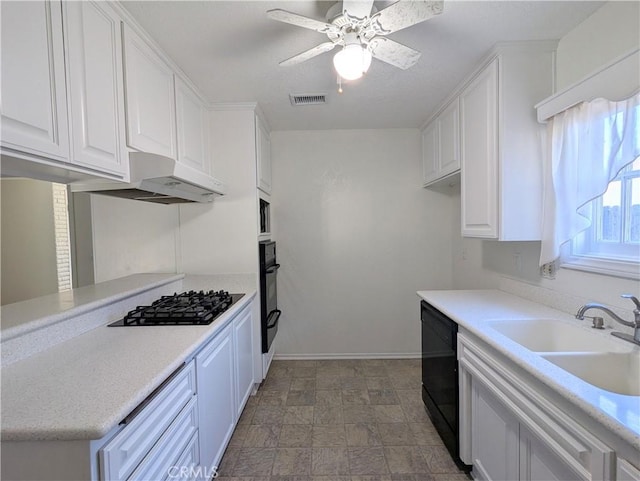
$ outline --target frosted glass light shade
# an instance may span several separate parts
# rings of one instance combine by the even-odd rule
[[[338,74],[345,80],[354,80],[360,78],[363,74],[367,72],[370,66],[372,58],[371,52],[365,47],[358,44],[352,44],[345,47],[335,55],[333,60],[334,66]]]

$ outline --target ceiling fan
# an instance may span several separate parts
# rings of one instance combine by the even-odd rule
[[[340,46],[344,48],[334,56],[334,65],[339,76],[346,80],[353,80],[361,77],[369,68],[372,57],[402,69],[407,69],[416,64],[421,53],[413,49],[387,38],[386,35],[414,25],[443,12],[443,0],[400,0],[379,11],[373,6],[373,0],[345,0],[335,4],[328,10],[325,22],[280,9],[274,9],[267,12],[268,17],[275,20],[314,30],[326,34],[330,40],[281,62],[280,66],[288,66],[298,64]]]

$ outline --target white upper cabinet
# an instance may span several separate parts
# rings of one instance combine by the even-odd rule
[[[121,19],[105,2],[85,2],[63,2],[63,9],[65,28],[65,52],[67,60],[67,87],[70,111],[71,139],[71,158],[73,162],[104,171],[125,175],[128,171],[128,158],[125,146],[124,102],[121,33]]]
[[[1,86],[2,148],[53,159],[67,161],[69,154],[67,116],[61,6],[59,2],[38,1],[34,2],[1,2]]]
[[[256,146],[257,168],[257,185],[259,189],[268,194],[271,194],[272,185],[271,162],[271,146],[269,133],[258,116],[256,116]]]
[[[203,172],[209,172],[209,137],[208,133],[209,127],[208,112],[204,103],[194,91],[181,79],[176,74],[175,79],[175,94],[177,126],[178,161]]]
[[[425,187],[435,183],[459,171],[460,166],[459,107],[457,97],[423,130],[422,137],[423,161],[423,183]]]
[[[461,200],[462,210],[462,232],[463,236],[496,238],[498,234],[497,215],[498,204],[497,153],[497,87],[498,63],[496,59],[466,88],[460,97],[462,148]]]
[[[499,46],[489,60],[472,79],[460,94],[462,236],[489,238],[507,241],[539,240],[541,236],[542,186],[542,141],[544,126],[538,123],[534,106],[553,92],[555,42],[526,42]]]
[[[176,136],[176,122],[174,92],[174,73],[170,66],[140,37],[125,24],[124,32],[127,132],[127,145],[133,149],[158,154],[177,159]]]

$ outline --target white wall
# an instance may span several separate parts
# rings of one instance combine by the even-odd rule
[[[278,355],[326,355],[407,354],[420,352],[419,305],[415,290],[451,288],[451,197],[421,188],[421,151],[420,134],[417,129],[398,130],[292,131],[272,133],[273,181],[274,191],[272,198],[273,232],[277,240],[278,262],[282,265],[278,275],[278,302],[282,312],[277,347]]]
[[[0,180],[1,199],[0,203],[1,237],[1,283],[0,304],[7,304],[58,292],[55,234],[54,227],[52,183],[28,179],[8,179]]]
[[[204,274],[227,273],[257,273],[258,257],[257,195],[256,191],[254,111],[249,109],[214,111],[210,113],[213,175],[226,183],[228,189],[227,194],[214,200],[213,205],[185,205],[180,207],[181,270],[190,273]]]
[[[565,269],[559,269],[555,280],[541,278],[538,268],[540,242],[511,242],[501,243],[476,239],[461,239],[459,232],[459,211],[456,207],[457,218],[453,236],[454,249],[453,282],[455,288],[499,287],[502,275],[542,288],[541,292],[553,295],[564,294],[601,302],[628,310],[632,309],[629,300],[620,299],[619,295],[626,292],[638,293],[640,287],[638,282],[629,280]],[[560,40],[557,52],[557,84],[560,89],[570,85],[638,45],[640,38],[640,2],[609,2]]]
[[[135,273],[169,273],[176,272],[176,238],[179,224],[178,209],[177,205],[162,205],[145,202],[91,194],[91,215],[93,226],[93,254],[95,283],[126,276]]]

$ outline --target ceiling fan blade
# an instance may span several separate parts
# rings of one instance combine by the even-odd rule
[[[384,37],[375,37],[369,42],[369,46],[372,56],[382,61],[399,68],[405,70],[416,64],[421,55],[421,53],[404,45]]]
[[[373,4],[373,0],[343,0],[343,12],[346,12],[349,16],[357,19],[362,20],[370,15],[372,8]]]
[[[340,30],[333,25],[294,13],[279,9],[275,9],[267,11],[267,16],[272,19],[282,22],[287,23],[316,31],[321,33],[336,32]]]
[[[386,35],[424,21],[443,12],[444,0],[400,0],[372,16],[371,21],[371,25],[375,30],[378,35]]]
[[[279,63],[280,66],[288,66],[297,64],[303,62],[323,53],[327,52],[333,49],[337,45],[332,42],[326,42],[317,46]]]

